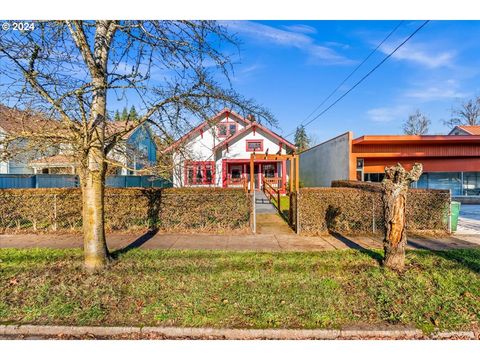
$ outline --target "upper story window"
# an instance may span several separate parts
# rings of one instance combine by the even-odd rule
[[[246,151],[249,152],[259,151],[263,151],[263,140],[246,140]]]
[[[237,131],[237,123],[232,121],[228,121],[228,118],[227,121],[219,123],[217,126],[217,133],[218,137],[228,137],[236,133]]]

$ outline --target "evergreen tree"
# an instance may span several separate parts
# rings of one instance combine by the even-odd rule
[[[130,109],[129,115],[128,119],[131,120],[137,120],[138,118],[138,114],[136,110],[135,106],[132,105]]]
[[[310,138],[307,136],[304,125],[301,125],[296,128],[294,140],[298,152],[302,152],[310,147]]]
[[[128,118],[128,111],[126,107],[124,107],[122,111],[121,118],[122,121],[126,121]]]
[[[120,114],[118,110],[118,108],[115,112],[114,119],[115,121],[119,121],[120,119]]]

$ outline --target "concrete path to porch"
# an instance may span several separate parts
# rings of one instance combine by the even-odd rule
[[[308,237],[292,234],[286,234],[228,235],[186,234],[146,233],[142,234],[107,234],[107,241],[110,249],[125,251],[136,248],[149,249],[220,250],[241,251],[315,251],[345,249],[373,249],[382,247],[381,239],[367,236],[352,236],[332,235]],[[83,244],[81,234],[19,234],[17,235],[0,235],[0,248],[81,248]],[[446,250],[465,248],[480,248],[480,240],[478,236],[466,235],[441,238],[425,237],[409,237],[408,249],[417,249]]]

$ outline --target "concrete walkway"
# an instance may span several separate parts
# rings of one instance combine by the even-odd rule
[[[332,235],[309,237],[292,234],[224,235],[189,234],[177,234],[148,233],[144,234],[107,234],[107,241],[110,249],[122,249],[126,250],[135,248],[150,249],[198,249],[213,250],[252,251],[317,251],[343,249],[369,249],[382,247],[381,239],[367,236],[350,236]],[[24,234],[22,235],[0,235],[0,248],[81,248],[83,244],[81,234],[39,234]],[[476,236],[463,235],[442,238],[420,237],[409,237],[408,249],[421,249],[442,250],[480,247],[480,239]]]
[[[480,205],[461,204],[458,225],[457,229],[456,234],[463,234],[478,235],[480,238]]]
[[[263,191],[259,190],[255,190],[255,210],[257,214],[276,214],[277,212],[276,208],[274,206],[267,198]]]

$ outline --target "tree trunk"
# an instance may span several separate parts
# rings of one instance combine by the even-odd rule
[[[405,247],[407,239],[405,225],[406,199],[408,187],[405,187],[404,184],[398,184],[392,183],[385,187],[383,198],[385,213],[385,227],[386,225],[384,244],[384,266],[401,271],[404,267],[405,255]]]
[[[409,186],[413,181],[417,181],[422,172],[422,164],[415,164],[412,170],[408,173],[399,163],[395,166],[385,169],[386,176],[383,185],[383,198],[385,221],[384,256],[383,265],[392,269],[400,271],[404,269],[405,261],[405,247],[407,242],[406,225],[406,211],[407,195]]]
[[[105,167],[101,151],[97,149],[92,149],[88,156],[88,164],[81,177],[82,198],[83,212],[83,228],[84,248],[85,268],[91,272],[102,268],[108,263],[110,259],[105,236],[104,203],[104,193]]]

